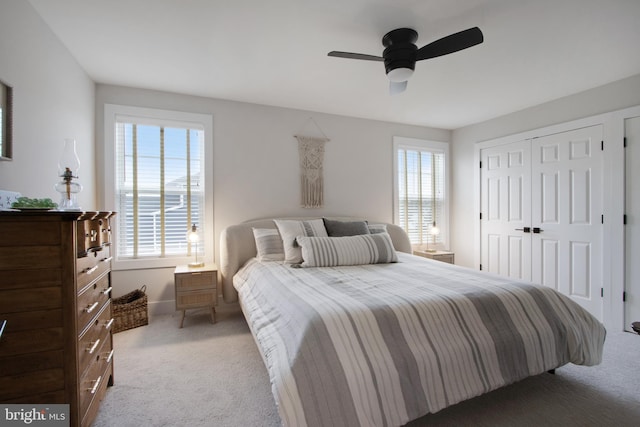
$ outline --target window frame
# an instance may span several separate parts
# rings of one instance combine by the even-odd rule
[[[413,150],[439,152],[444,154],[444,194],[443,209],[444,213],[443,218],[437,218],[437,224],[440,229],[440,236],[441,241],[435,245],[429,244],[429,249],[435,249],[442,250],[449,249],[450,241],[450,221],[449,217],[450,213],[449,207],[450,203],[450,143],[405,137],[393,136],[393,220],[396,225],[402,226],[399,213],[398,149],[409,149]],[[412,243],[412,247],[416,250],[426,248],[427,244],[416,244]]]
[[[215,241],[213,207],[213,121],[211,115],[113,104],[104,104],[104,192],[103,201],[108,210],[111,207],[118,207],[117,193],[115,126],[118,119],[129,115],[133,119],[141,119],[148,124],[154,124],[167,127],[192,123],[194,127],[202,128],[204,132],[203,156],[204,164],[201,173],[201,182],[203,186],[204,204],[201,208],[203,212],[201,218],[200,231],[202,238],[200,245],[205,250],[197,257],[207,262],[214,262]],[[111,248],[113,258],[112,265],[113,270],[124,270],[174,267],[194,261],[195,255],[182,256],[127,258],[119,259],[117,244],[113,244]],[[118,220],[111,221],[112,234],[118,238]]]

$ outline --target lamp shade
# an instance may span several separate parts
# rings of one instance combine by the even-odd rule
[[[58,162],[58,175],[61,177],[67,177],[70,173],[73,178],[77,178],[77,172],[80,166],[80,162],[76,150],[76,141],[73,139],[65,139],[64,143],[64,147]]]
[[[200,239],[199,236],[197,226],[193,223],[191,227],[187,234],[187,241],[191,244],[195,245],[194,251],[195,255],[195,261],[190,263],[189,262],[189,267],[204,267],[204,262],[198,260],[198,243]]]
[[[414,70],[410,68],[399,67],[389,71],[387,74],[388,79],[392,82],[404,82],[408,80],[412,75]]]
[[[187,233],[187,240],[191,243],[197,243],[199,240],[199,236],[198,232],[197,227],[194,223],[190,229]]]

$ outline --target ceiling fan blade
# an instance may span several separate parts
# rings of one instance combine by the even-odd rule
[[[416,60],[421,60],[428,59],[456,52],[476,45],[482,43],[484,39],[482,31],[477,26],[442,38],[424,46],[417,51]]]
[[[390,81],[389,91],[390,95],[394,95],[399,94],[405,91],[407,87],[407,81],[399,82],[394,82]]]
[[[350,59],[354,59],[374,61],[384,61],[384,58],[378,56],[363,54],[346,52],[334,51],[328,52],[328,56],[346,58]]]

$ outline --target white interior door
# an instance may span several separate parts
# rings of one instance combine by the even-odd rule
[[[573,299],[598,318],[602,320],[602,299],[600,290],[602,286],[602,161],[601,142],[603,138],[603,127],[599,125],[532,139],[532,152],[532,281],[554,288]]]
[[[482,149],[480,155],[482,165],[480,174],[481,186],[481,261],[483,270],[510,277],[523,279],[554,288],[573,299],[598,318],[602,320],[602,299],[600,290],[602,286],[602,158],[601,143],[604,129],[599,125]]]
[[[631,322],[640,321],[640,265],[639,261],[640,247],[640,117],[636,117],[625,120],[625,133],[627,144],[625,151],[625,210],[627,221],[625,228],[625,288],[626,300],[624,304],[625,316],[625,330],[631,330]]]
[[[525,227],[530,227],[531,203],[530,195],[531,181],[531,165],[529,140],[482,149],[480,154],[482,163],[481,174],[481,261],[483,270],[518,279],[531,280],[531,234],[525,231]]]

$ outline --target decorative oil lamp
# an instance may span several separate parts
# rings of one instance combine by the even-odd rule
[[[58,174],[63,180],[56,184],[55,188],[61,195],[61,200],[58,209],[69,211],[78,211],[82,209],[78,204],[77,199],[77,195],[82,189],[82,185],[72,181],[78,178],[77,173],[80,166],[80,162],[76,152],[76,141],[72,139],[65,139],[64,148],[58,163]]]

